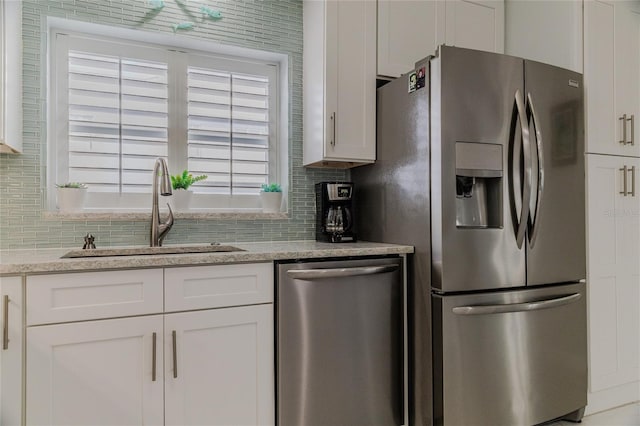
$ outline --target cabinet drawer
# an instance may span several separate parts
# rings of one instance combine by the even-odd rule
[[[163,273],[161,269],[100,272],[76,273],[33,276],[27,276],[27,325],[31,325],[137,315],[163,312]]]
[[[165,312],[171,312],[198,309],[244,305],[260,303],[268,303],[273,301],[273,263],[261,263],[259,264],[248,264],[224,265],[165,269]]]

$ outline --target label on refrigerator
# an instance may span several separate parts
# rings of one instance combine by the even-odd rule
[[[411,93],[426,86],[426,74],[425,67],[419,68],[419,69],[408,74],[408,93]]]
[[[425,87],[426,80],[426,76],[425,67],[422,67],[418,70],[417,75],[417,83],[416,90]]]
[[[408,93],[411,93],[416,91],[417,83],[417,74],[415,71],[408,74]]]

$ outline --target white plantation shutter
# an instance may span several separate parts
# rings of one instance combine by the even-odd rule
[[[71,50],[68,55],[69,79],[68,93],[69,105],[69,125],[68,172],[69,180],[88,183],[92,192],[149,192],[153,165],[157,157],[168,157],[168,64],[119,57],[115,57]]]
[[[262,68],[263,74],[247,74],[193,66],[189,66],[187,82],[188,86],[188,170],[195,174],[206,174],[208,179],[196,184],[196,190],[204,193],[227,194],[258,194],[262,184],[269,182],[270,142],[272,119],[270,112],[272,105],[272,88],[275,77],[274,70],[266,66],[252,66],[254,71]]]
[[[210,196],[219,203],[222,197],[229,197],[223,207],[247,207],[247,200],[233,196],[243,195],[257,197],[261,184],[274,180],[277,175],[277,89],[278,67],[274,64],[192,52],[179,51],[155,45],[128,44],[80,35],[56,34],[56,75],[64,75],[55,79],[55,115],[60,124],[56,124],[55,182],[75,181],[88,183],[90,193],[100,193],[89,197],[89,207],[104,208],[146,208],[149,200],[139,194],[150,194],[153,168],[156,158],[165,157],[173,174],[187,168],[194,175],[207,175],[207,180],[197,183],[194,188],[201,205],[213,205],[205,199]]]

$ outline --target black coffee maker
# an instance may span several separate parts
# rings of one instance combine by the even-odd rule
[[[349,182],[322,182],[315,185],[316,197],[316,240],[324,242],[356,242],[354,221],[353,200],[353,183]]]

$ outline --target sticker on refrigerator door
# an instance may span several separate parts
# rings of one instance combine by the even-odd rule
[[[408,93],[411,93],[416,91],[417,83],[417,74],[415,71],[408,74]]]
[[[426,80],[426,76],[425,67],[422,67],[418,70],[417,75],[417,81],[416,90],[420,89],[424,87],[425,87]]]

